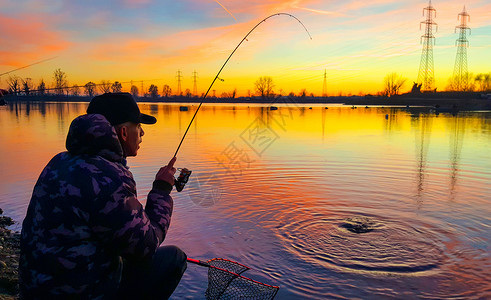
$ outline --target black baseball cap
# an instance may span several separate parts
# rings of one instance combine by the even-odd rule
[[[157,121],[155,117],[141,113],[136,102],[130,93],[107,93],[93,97],[87,109],[87,114],[100,114],[106,117],[106,118],[113,126],[130,121],[134,123],[153,124]]]

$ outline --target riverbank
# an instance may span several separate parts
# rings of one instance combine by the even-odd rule
[[[214,104],[263,104],[267,105],[284,104],[306,105],[313,104],[340,104],[352,106],[424,106],[433,107],[452,108],[460,110],[487,110],[491,109],[491,96],[485,93],[471,92],[439,92],[435,93],[410,93],[388,97],[367,95],[363,96],[339,96],[319,97],[307,96],[303,97],[297,96],[277,96],[269,98],[255,97],[222,98],[208,97],[204,100],[200,97],[191,96],[147,97],[136,97],[137,102],[158,103],[171,103],[192,104],[200,102]],[[90,102],[91,97],[87,96],[43,95],[8,95],[3,98],[8,102],[27,102],[31,101],[42,102]]]
[[[0,207],[0,300],[7,300],[18,299],[18,294],[19,290],[18,283],[18,269],[20,250],[20,234],[9,229],[8,226],[13,225],[14,221],[10,217],[2,216],[3,212]]]

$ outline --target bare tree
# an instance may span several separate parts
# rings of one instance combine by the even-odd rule
[[[237,89],[235,89],[231,92],[224,92],[221,94],[221,98],[229,98],[233,99],[235,98],[237,93]]]
[[[445,89],[448,91],[464,91],[466,92],[475,90],[475,79],[478,77],[474,77],[472,73],[466,73],[461,76],[452,76],[448,79],[448,83]]]
[[[122,86],[120,82],[118,81],[116,81],[112,84],[111,89],[113,93],[118,93],[122,91]]]
[[[138,87],[134,85],[132,85],[130,89],[130,93],[131,93],[133,97],[138,97],[139,93]]]
[[[384,91],[381,93],[385,96],[390,97],[394,95],[397,95],[400,91],[400,90],[405,83],[407,79],[400,75],[394,72],[387,74],[384,79]]]
[[[264,98],[267,98],[273,96],[274,94],[273,88],[275,87],[272,77],[266,76],[262,77],[260,77],[254,84],[255,86],[256,94]]]
[[[75,86],[71,87],[71,94],[74,96],[79,96],[80,94],[80,87],[77,85],[73,85]]]
[[[66,73],[59,68],[54,71],[53,76],[55,83],[56,94],[63,95],[65,90],[68,85],[67,77]]]
[[[87,95],[91,97],[93,97],[95,93],[96,88],[96,84],[92,82],[88,82],[88,83],[84,85],[85,93]]]
[[[106,80],[102,80],[99,85],[99,89],[101,92],[102,93],[109,93],[111,90],[111,86],[112,86],[111,82]]]
[[[307,91],[305,88],[301,90],[299,94],[300,97],[305,98],[307,95]]]
[[[191,97],[192,95],[191,90],[188,88],[187,88],[184,93],[185,96],[187,97]]]
[[[482,92],[486,92],[491,90],[491,73],[483,74],[485,73],[481,73],[477,75],[476,76],[474,80],[479,86],[479,91]]]
[[[22,88],[24,92],[25,95],[29,95],[32,89],[33,89],[33,85],[31,79],[32,78],[26,78],[22,80]]]
[[[163,97],[169,97],[171,95],[172,91],[172,90],[169,85],[165,84],[163,87],[162,94]]]
[[[152,84],[151,84],[148,91],[151,97],[153,98],[157,98],[159,96],[158,91],[158,87],[156,85]]]
[[[17,94],[21,89],[21,85],[19,77],[15,76],[9,76],[9,78],[7,81],[9,92],[12,93]]]
[[[40,95],[44,95],[46,91],[46,85],[43,79],[42,78],[38,86],[37,87],[37,93]]]

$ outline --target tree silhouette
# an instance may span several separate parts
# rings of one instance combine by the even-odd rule
[[[475,78],[472,73],[467,72],[461,76],[456,75],[454,76],[449,77],[447,85],[445,89],[448,91],[462,91],[467,92],[474,91],[475,89],[475,82],[474,80]],[[465,79],[465,82],[462,81],[462,79]]]
[[[22,88],[24,92],[25,95],[29,95],[31,90],[32,90],[32,85],[31,78],[27,78],[22,80]]]
[[[486,92],[491,90],[491,73],[483,74],[485,73],[479,73],[481,74],[477,74],[474,80],[479,86],[479,91],[482,92]]]
[[[59,68],[54,71],[53,76],[55,83],[56,94],[63,95],[65,90],[68,85],[67,77],[66,73]]]
[[[397,95],[402,87],[405,83],[407,79],[398,74],[394,72],[387,74],[384,79],[384,90],[381,94],[388,97],[394,96],[392,95]]]
[[[256,94],[264,98],[268,98],[274,96],[274,92],[273,89],[275,86],[272,77],[266,76],[262,77],[260,77],[254,84],[256,92]]]
[[[9,92],[12,93],[17,94],[21,89],[21,85],[19,77],[15,76],[9,76],[9,79],[7,80],[8,88]]]
[[[100,84],[99,83],[99,88],[102,94],[103,93],[109,93],[111,91],[111,87],[112,85],[110,81],[106,80],[102,80]]]
[[[163,97],[169,97],[171,95],[172,91],[172,90],[169,85],[165,84],[163,87],[162,94]]]
[[[305,98],[307,95],[307,91],[305,88],[301,90],[299,94],[299,95],[301,98]]]
[[[96,84],[92,82],[88,82],[88,83],[84,85],[85,93],[87,95],[90,97],[93,97],[95,93],[96,88]]]
[[[46,85],[43,79],[42,78],[38,86],[37,87],[37,93],[40,95],[44,95],[46,91]]]
[[[122,91],[122,86],[120,82],[118,81],[116,81],[112,84],[111,89],[113,93],[118,93]]]
[[[157,98],[159,96],[158,91],[158,87],[156,85],[152,84],[151,84],[148,91],[151,97],[153,98]]]
[[[192,96],[191,92],[189,88],[187,88],[184,93],[186,97],[191,97]]]
[[[133,97],[138,97],[139,93],[138,87],[134,85],[132,85],[130,89],[130,93],[131,93]]]
[[[75,86],[71,87],[71,94],[74,96],[79,96],[80,94],[80,87],[77,85],[73,85]]]
[[[237,89],[235,89],[231,92],[227,93],[228,92],[224,92],[221,94],[221,98],[229,98],[233,99],[235,98],[237,93]]]

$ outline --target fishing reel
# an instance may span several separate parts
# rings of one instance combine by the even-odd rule
[[[192,171],[187,169],[188,168],[183,168],[178,170],[180,170],[180,173],[177,179],[176,178],[174,184],[175,186],[177,191],[180,192],[184,189],[184,187],[188,181]]]

